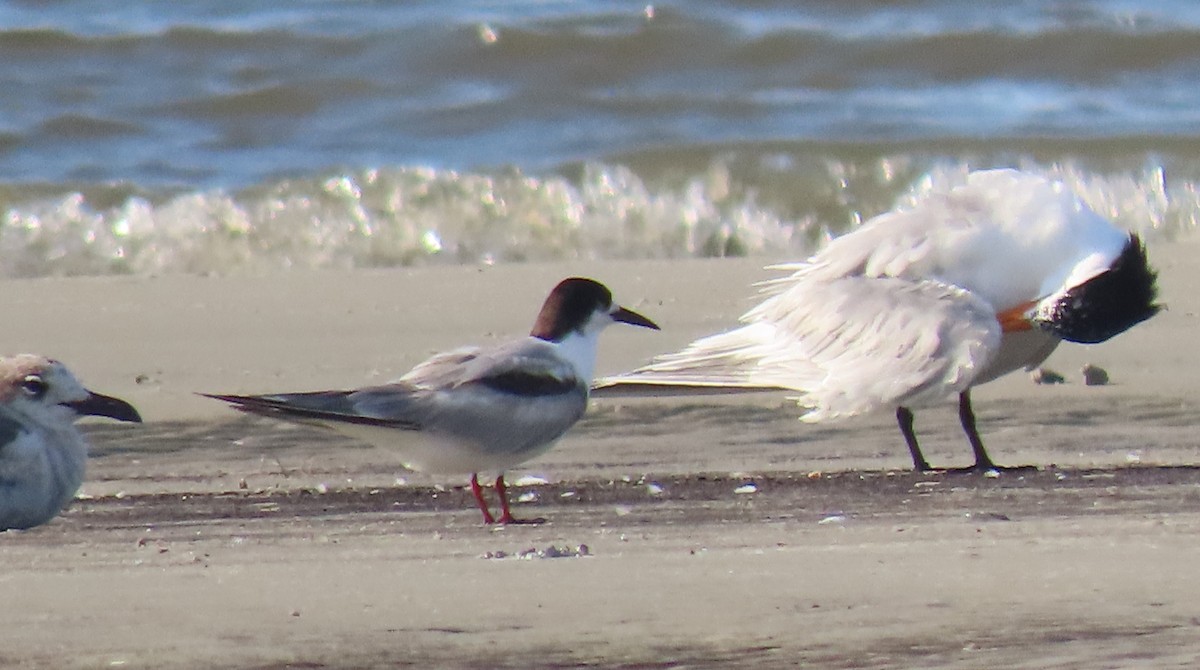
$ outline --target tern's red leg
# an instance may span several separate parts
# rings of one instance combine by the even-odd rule
[[[486,502],[483,497],[481,487],[478,480],[477,473],[473,473],[470,482],[472,492],[483,515],[485,524],[491,525],[496,521],[492,515]],[[507,502],[504,505],[504,512],[505,516],[509,516],[507,506]],[[502,517],[501,523],[507,523]],[[505,500],[502,495],[501,501]]]
[[[513,517],[509,506],[507,488],[505,483],[503,473],[497,477],[495,484],[502,508],[502,514],[499,520],[500,524],[540,524],[545,523],[545,519],[540,518],[530,519],[517,519]]]

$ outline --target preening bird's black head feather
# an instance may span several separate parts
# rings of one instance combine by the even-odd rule
[[[1085,282],[1072,288],[1052,303],[1038,310],[1033,321],[1040,327],[1068,341],[1091,344],[1102,342],[1155,315],[1161,307],[1157,303],[1157,273],[1149,266],[1144,245],[1136,235],[1131,235],[1121,254],[1108,269]]]

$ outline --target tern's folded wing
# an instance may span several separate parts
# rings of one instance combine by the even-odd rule
[[[496,452],[517,452],[547,443],[561,435],[583,415],[588,395],[569,362],[556,355],[554,348],[544,341],[531,340],[514,342],[494,348],[475,350],[469,355],[436,357],[407,375],[399,383],[358,390],[349,397],[357,414],[385,419],[410,422],[427,430],[489,445]]]
[[[420,423],[399,412],[387,415],[362,411],[355,401],[355,395],[364,391],[321,391],[313,392],[245,396],[224,394],[200,394],[207,397],[227,402],[243,412],[302,423],[328,424],[333,423],[347,423],[384,426],[402,429],[421,429]],[[390,385],[392,398],[410,397],[413,390],[398,384]]]
[[[478,386],[498,392],[524,396],[538,396],[570,393],[580,385],[572,366],[556,352],[551,344],[535,338],[524,338],[507,342],[491,348],[464,348],[434,356],[405,375],[400,381],[416,388],[433,391],[462,387]]]

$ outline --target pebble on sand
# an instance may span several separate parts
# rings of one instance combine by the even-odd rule
[[[1082,367],[1081,372],[1083,376],[1084,384],[1088,386],[1094,386],[1107,385],[1109,382],[1109,376],[1106,370],[1097,366],[1091,364],[1087,364]]]
[[[1065,383],[1065,377],[1062,375],[1048,368],[1040,367],[1029,374],[1034,384],[1045,385],[1061,384]]]

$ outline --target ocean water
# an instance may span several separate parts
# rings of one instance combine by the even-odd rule
[[[1062,178],[1097,209],[1134,231],[1167,238],[1192,233],[1200,213],[1200,4],[1180,1],[958,2],[954,0],[652,3],[613,0],[395,3],[322,0],[163,3],[29,0],[0,5],[0,276],[260,272],[292,267],[347,268],[437,263],[496,263],[547,259],[798,255],[933,183],[957,179],[968,169],[1009,165]]]

